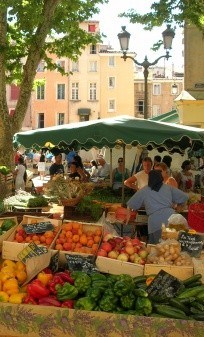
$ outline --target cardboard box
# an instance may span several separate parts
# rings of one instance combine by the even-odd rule
[[[144,271],[144,266],[142,265],[136,264],[129,262],[124,262],[119,260],[115,260],[110,258],[99,256],[97,256],[96,263],[96,265],[100,272],[112,274],[117,275],[123,274],[127,274],[133,277],[143,275]]]
[[[29,244],[27,243],[21,243],[13,242],[16,233],[14,229],[7,239],[3,241],[2,250],[2,258],[5,259],[9,259],[14,261],[18,261],[18,257],[17,256],[22,250],[24,248]],[[29,216],[25,215],[20,225],[23,224],[30,224],[45,221],[50,221],[55,227],[59,227],[59,231],[60,230],[62,221],[60,220],[52,219],[43,217],[39,217]],[[52,248],[55,244],[56,236],[53,241],[49,247],[50,248]]]
[[[202,258],[197,259],[199,258],[192,258],[194,270],[194,275],[199,274],[203,275],[202,276],[201,280],[203,284],[204,282],[204,260],[202,254],[201,257]]]
[[[144,269],[144,275],[158,274],[161,271],[159,270],[163,270],[181,280],[184,280],[194,275],[194,270],[193,266],[176,266],[170,265],[152,264],[145,264]]]
[[[92,252],[91,247],[88,251],[88,248],[86,253],[70,251],[60,250],[60,256],[59,260],[61,265],[66,264],[67,261],[66,260],[65,254],[74,254],[86,256],[90,255],[94,255]],[[97,229],[100,228],[102,231],[102,235],[103,237],[103,227],[101,223],[97,223],[93,224],[77,221],[73,221],[82,224],[82,229],[85,231],[89,231],[93,232]],[[63,223],[64,224],[71,222],[74,222],[69,220],[64,220]],[[56,238],[56,239],[58,238],[61,232],[60,230]],[[55,249],[55,245],[52,245],[52,248]],[[98,243],[98,249],[99,247],[101,242]],[[101,238],[102,241],[102,237]]]
[[[6,240],[7,240],[7,238],[13,233],[11,232],[15,232],[16,229],[18,224],[17,218],[15,215],[14,217],[10,217],[0,218],[0,228],[2,225],[3,221],[7,219],[11,219],[15,221],[16,225],[16,226],[13,227],[5,233],[1,235],[0,236],[0,252],[2,251],[3,241]]]

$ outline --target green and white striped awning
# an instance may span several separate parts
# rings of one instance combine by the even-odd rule
[[[179,124],[179,116],[177,110],[173,110],[168,112],[155,117],[149,119],[152,120],[161,122],[170,123]]]

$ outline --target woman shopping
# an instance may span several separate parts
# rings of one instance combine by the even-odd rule
[[[148,242],[152,244],[157,244],[161,238],[162,228],[162,224],[165,224],[167,227],[169,217],[176,212],[172,207],[173,204],[177,204],[180,205],[185,203],[188,199],[188,195],[182,191],[176,188],[169,185],[163,183],[163,179],[161,171],[157,170],[151,170],[149,174],[148,185],[144,187],[133,195],[127,203],[128,209],[138,210],[144,205],[148,218],[148,234],[149,238]]]

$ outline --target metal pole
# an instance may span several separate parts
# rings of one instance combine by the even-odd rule
[[[148,76],[149,72],[148,71],[148,67],[145,67],[144,70],[143,74],[144,72],[144,119],[148,119]]]

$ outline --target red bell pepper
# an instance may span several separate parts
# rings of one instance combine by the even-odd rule
[[[28,294],[32,296],[35,299],[37,299],[48,296],[50,294],[50,290],[45,286],[43,284],[40,280],[36,279],[29,284],[28,283],[27,290]]]
[[[29,294],[23,299],[23,303],[25,304],[29,304],[36,305],[38,304],[36,300],[37,299],[35,299],[30,295]]]
[[[39,305],[51,306],[60,307],[61,307],[61,302],[57,300],[55,296],[46,296],[48,297],[43,297],[39,299]]]
[[[65,270],[64,272],[59,272],[55,273],[55,276],[60,276],[60,278],[64,281],[69,283],[73,285],[74,284],[74,280],[71,276],[71,273],[69,271]]]
[[[69,300],[64,301],[61,305],[62,308],[66,308],[64,307],[72,309],[74,308],[74,300],[71,299]]]
[[[59,285],[64,285],[65,281],[63,281],[61,277],[57,275],[54,275],[53,279],[49,281],[48,285],[48,289],[49,289],[51,293],[56,294],[57,292],[55,288],[56,285],[61,284]]]

